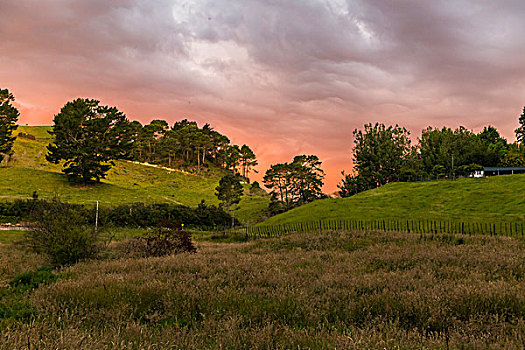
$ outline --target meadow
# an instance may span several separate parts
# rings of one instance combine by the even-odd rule
[[[157,258],[129,258],[119,255],[118,243],[113,244],[103,260],[85,262],[57,271],[26,272],[38,270],[44,262],[42,258],[13,243],[0,244],[0,296],[0,349],[27,348],[52,349],[235,349],[342,348],[349,349],[420,348],[521,349],[525,341],[525,245],[523,240],[505,237],[473,236],[362,231],[327,231],[316,233],[297,233],[276,238],[237,243],[221,243],[210,240],[197,240],[197,254],[181,254]]]

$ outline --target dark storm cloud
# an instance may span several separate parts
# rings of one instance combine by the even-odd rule
[[[349,167],[352,130],[371,120],[408,126],[417,135],[426,125],[478,128],[489,123],[497,126],[510,138],[525,99],[525,3],[521,1],[457,0],[444,2],[427,0],[213,0],[91,0],[0,0],[0,83],[13,91],[22,105],[22,122],[48,123],[64,101],[79,95],[101,98],[105,103],[119,106],[129,117],[147,121],[157,116],[173,120],[188,116],[203,122],[208,121],[240,143],[251,143],[261,159],[261,171],[272,161],[285,161],[298,153],[316,153],[326,161],[332,189],[340,169]]]

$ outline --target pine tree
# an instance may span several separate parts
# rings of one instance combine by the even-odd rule
[[[245,144],[240,148],[240,157],[242,173],[242,176],[247,179],[249,178],[249,174],[252,167],[256,166],[258,163],[256,159],[255,153],[250,149],[250,147]]]
[[[5,156],[11,154],[13,143],[16,137],[12,134],[18,127],[17,123],[19,115],[19,111],[11,104],[15,99],[12,93],[10,93],[8,89],[0,89],[0,163],[4,158]]]
[[[114,164],[114,160],[129,158],[135,136],[132,130],[137,130],[127,120],[125,115],[116,108],[99,105],[99,100],[79,99],[66,103],[59,113],[55,116],[53,130],[49,133],[54,136],[53,142],[47,146],[49,152],[46,156],[47,161],[57,164],[64,160],[63,171],[67,175],[69,180],[86,184],[94,180],[99,182]]]

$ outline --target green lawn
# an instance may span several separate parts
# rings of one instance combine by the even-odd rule
[[[16,133],[21,132],[28,133],[35,136],[37,140],[31,140],[24,138],[17,138],[14,145],[15,153],[6,166],[0,167],[0,199],[8,200],[30,198],[35,190],[40,199],[58,197],[67,202],[86,204],[94,204],[97,200],[102,205],[112,206],[122,204],[135,202],[154,203],[174,203],[195,206],[203,200],[211,204],[219,204],[214,192],[221,176],[215,173],[202,175],[190,174],[178,171],[169,171],[162,169],[124,161],[117,161],[116,166],[111,169],[106,179],[100,184],[90,186],[76,185],[69,184],[59,165],[50,164],[45,160],[46,146],[51,139],[47,132],[51,127],[38,127],[20,126]],[[244,197],[240,204],[241,208],[236,214],[239,219],[254,222],[264,213],[269,201],[268,196],[251,195]],[[249,193],[247,185],[245,192]]]
[[[377,189],[364,192],[349,198],[339,199],[328,199],[316,201],[269,219],[263,224],[280,224],[315,220],[350,219],[366,220],[383,219],[419,219],[442,220],[460,220],[474,222],[516,221],[523,222],[525,218],[525,175],[511,175],[488,178],[476,179],[462,179],[455,181],[437,181],[413,183],[392,183]]]

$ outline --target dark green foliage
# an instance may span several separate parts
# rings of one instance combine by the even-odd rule
[[[49,144],[46,159],[50,162],[57,164],[65,160],[63,171],[70,181],[80,181],[85,184],[104,178],[116,159],[126,159],[131,157],[134,134],[134,128],[127,120],[125,115],[116,108],[99,105],[99,101],[79,98],[66,104],[55,117],[53,131],[49,133],[54,136],[53,143]]]
[[[27,219],[32,212],[42,203],[37,200],[25,200],[17,199],[12,202],[0,202],[0,217],[5,218],[18,220],[23,219]]]
[[[149,124],[143,126],[137,122],[133,122],[133,128],[137,135],[136,141],[133,150],[133,158],[137,161],[163,165],[169,167],[177,166],[200,172],[203,168],[207,168],[211,165],[236,172],[240,172],[247,179],[250,171],[257,163],[255,155],[247,145],[239,146],[230,144],[230,140],[207,124],[200,128],[195,121],[185,119],[177,122],[170,128],[167,122],[163,120],[154,120]]]
[[[208,205],[202,202],[196,208],[192,208],[181,205],[174,205],[165,203],[146,205],[142,203],[136,203],[129,205],[124,205],[113,208],[102,208],[100,212],[101,223],[105,223],[119,227],[140,227],[144,228],[151,227],[157,227],[167,220],[181,222],[186,228],[207,229],[212,229],[215,227],[224,227],[229,226],[232,220],[231,216],[227,213],[213,205]],[[94,217],[93,209],[89,217]]]
[[[215,194],[220,201],[222,202],[222,206],[227,209],[225,210],[230,213],[230,209],[233,204],[238,204],[243,194],[243,188],[241,184],[241,176],[237,174],[229,173],[224,175],[219,182],[219,185],[214,189],[217,191]]]
[[[387,127],[383,124],[376,123],[375,125],[369,124],[365,124],[365,130],[363,131],[357,129],[353,131],[354,143],[354,151],[353,156],[354,168],[359,175],[365,178],[372,188],[380,186],[392,181],[398,181],[406,158],[410,153],[411,149],[409,136],[410,134],[406,129],[396,125]]]
[[[345,175],[344,170],[342,173],[343,178],[340,184],[338,184],[339,191],[338,192],[339,196],[343,198],[345,197],[349,197],[363,191],[373,188],[371,183],[363,176],[348,174]]]
[[[159,226],[164,220],[173,220],[183,223],[185,227],[205,230],[217,227],[225,227],[231,225],[232,219],[230,215],[214,205],[209,205],[202,201],[195,209],[187,206],[164,203],[146,205],[142,203],[136,203],[114,207],[100,207],[99,226],[136,227],[146,228]],[[31,213],[46,210],[52,203],[42,200],[16,200],[12,202],[0,202],[0,217],[11,221],[28,220],[32,219]],[[75,212],[77,216],[83,218],[83,224],[93,226],[95,219],[95,207],[76,204],[67,204],[68,210]],[[234,219],[235,224],[239,222]]]
[[[272,165],[266,172],[263,181],[266,187],[271,190],[272,202],[270,205],[270,211],[275,213],[280,212],[283,207],[287,210],[323,197],[322,188],[323,184],[324,172],[321,168],[322,163],[316,155],[300,155],[295,157],[291,163],[281,163]],[[282,205],[275,203],[279,201],[283,204]]]
[[[98,234],[93,228],[88,225],[88,217],[82,214],[82,210],[77,210],[78,207],[63,203],[57,200],[52,202],[42,202],[33,212],[31,216],[32,230],[26,233],[26,239],[29,246],[35,251],[46,255],[51,263],[55,266],[68,265],[76,263],[81,260],[93,258],[96,256],[99,250]]]
[[[12,148],[15,138],[12,133],[18,128],[17,123],[19,115],[19,111],[11,104],[15,99],[12,93],[11,93],[6,89],[0,89],[0,163],[6,155],[10,155],[12,152]]]

